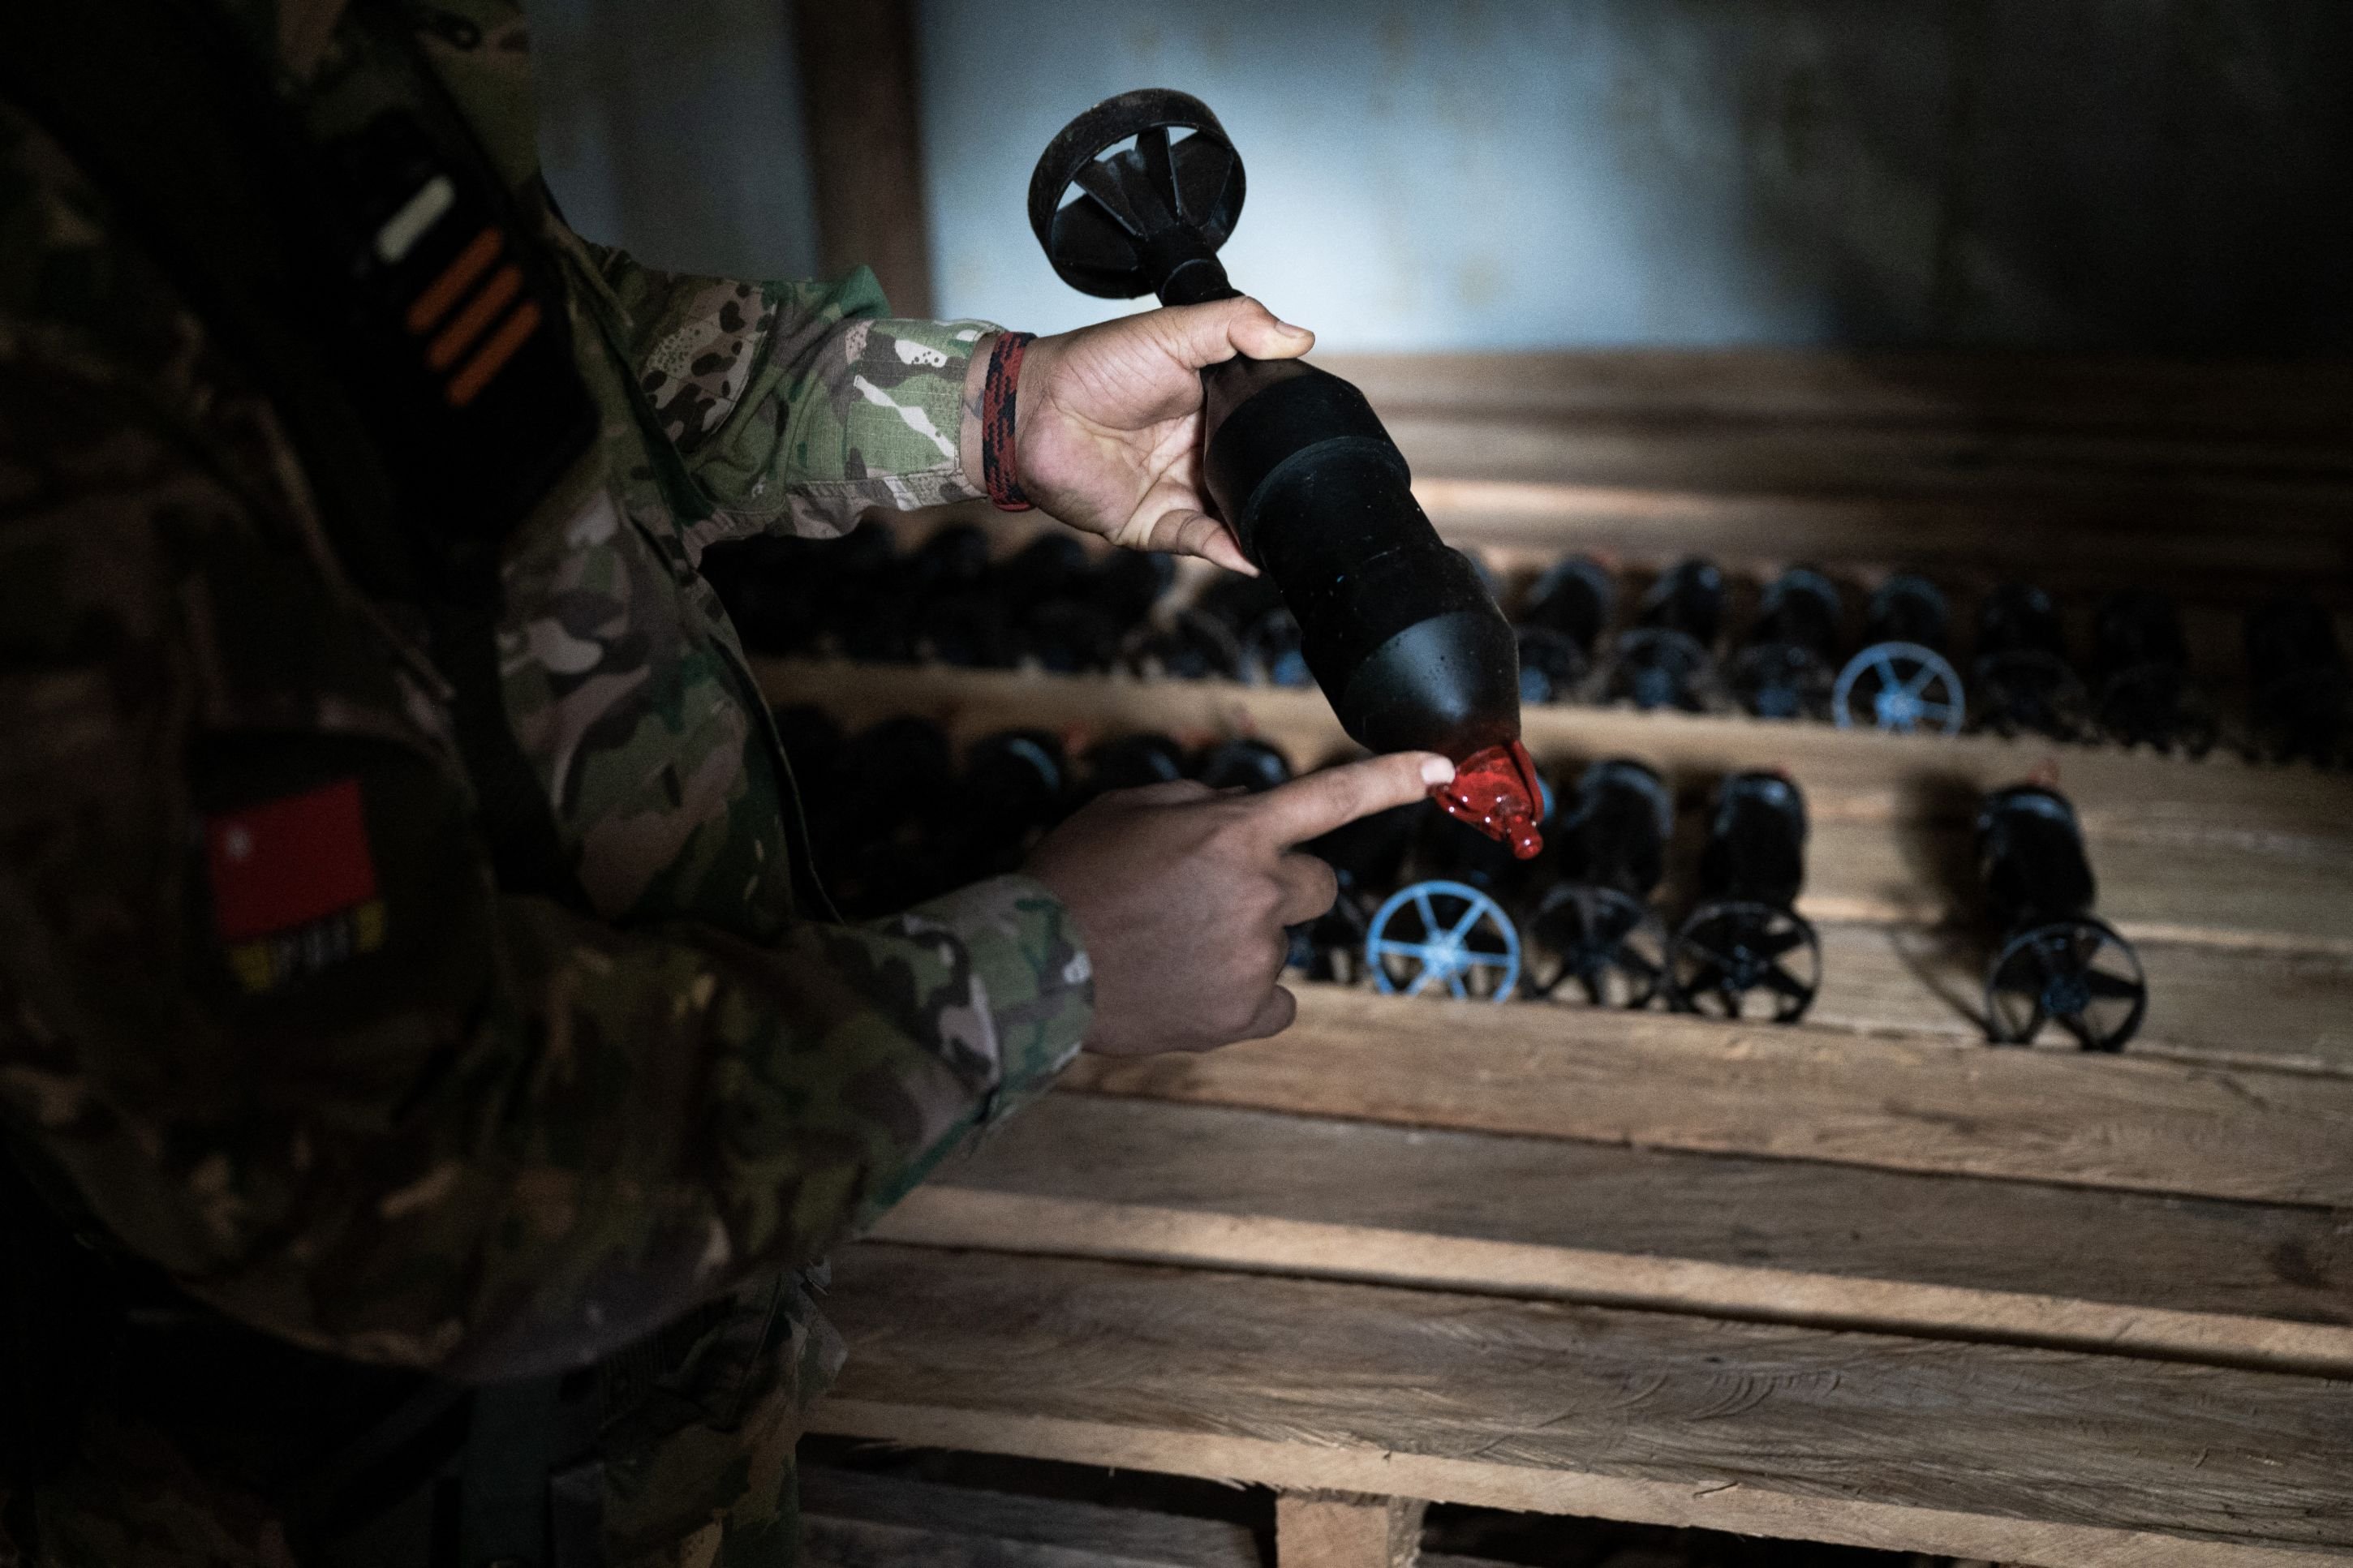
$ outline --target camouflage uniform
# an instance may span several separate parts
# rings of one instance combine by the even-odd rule
[[[593,1488],[613,1564],[777,1564],[794,1559],[793,1444],[840,1352],[807,1295],[823,1251],[904,1192],[979,1123],[1042,1088],[1076,1050],[1091,1015],[1090,971],[1065,910],[1034,880],[1004,877],[862,928],[796,919],[787,830],[789,773],[740,645],[696,563],[712,542],[761,531],[837,532],[871,505],[909,507],[972,496],[956,455],[962,383],[984,324],[890,321],[869,273],[831,284],[753,284],[655,273],[569,235],[539,195],[522,20],[503,0],[412,7],[428,59],[561,258],[576,358],[603,420],[594,450],[505,542],[498,639],[503,701],[589,908],[496,889],[443,683],[403,608],[364,599],[340,567],[270,396],[215,342],[124,217],[31,119],[0,101],[0,1140],[108,1243],[268,1344],[375,1366],[485,1379],[605,1363]],[[286,1498],[315,1435],[258,1393],[164,1415],[136,1390],[91,1402],[37,1484],[0,1477],[0,1563],[283,1563],[311,1559]],[[230,862],[291,811],[309,833],[337,832],[349,897],[288,929],[224,937]],[[239,0],[227,8],[284,72],[341,69],[355,43],[338,0]]]

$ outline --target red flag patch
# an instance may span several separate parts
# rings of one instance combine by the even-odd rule
[[[358,779],[349,778],[312,790],[206,819],[206,848],[217,930],[222,940],[235,943],[310,924],[375,899],[377,884]]]

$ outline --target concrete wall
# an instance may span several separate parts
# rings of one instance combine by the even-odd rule
[[[923,0],[925,127],[937,281],[943,309],[1053,329],[1104,314],[1050,276],[1021,216],[1030,163],[1056,127],[1091,100],[1139,85],[1177,86],[1210,102],[1244,154],[1250,195],[1228,261],[1238,281],[1339,347],[1400,349],[1616,344],[1942,344],[2282,352],[2353,345],[2353,4],[2332,0]]]
[[[570,222],[591,238],[619,244],[657,266],[747,278],[807,276],[818,268],[801,103],[786,0],[529,0],[545,173]]]
[[[1029,169],[1052,132],[1087,102],[1137,85],[1179,86],[1210,101],[1242,150],[1251,194],[1228,260],[1238,280],[1341,349],[1739,343],[2003,346],[2242,353],[2353,352],[2353,0],[920,0],[929,206],[940,309],[1051,331],[1113,312],[1053,279],[1022,217]],[[576,225],[666,265],[748,275],[803,275],[815,264],[786,0],[534,0],[550,177]]]

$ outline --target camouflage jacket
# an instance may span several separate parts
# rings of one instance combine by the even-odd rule
[[[589,908],[499,890],[440,677],[408,610],[363,598],[340,568],[270,395],[214,338],[103,191],[26,115],[0,101],[0,1135],[122,1250],[229,1319],[330,1357],[478,1379],[589,1364],[691,1314],[694,1328],[630,1387],[610,1379],[600,1478],[605,1553],[612,1563],[782,1564],[793,1557],[792,1444],[837,1355],[796,1274],[913,1184],[981,1121],[1041,1088],[1075,1052],[1091,1016],[1090,970],[1064,909],[1035,881],[1006,877],[862,928],[797,919],[789,868],[790,773],[736,637],[696,564],[712,541],[765,530],[838,531],[864,511],[970,497],[955,452],[964,374],[986,325],[888,320],[870,274],[830,284],[748,283],[655,273],[567,233],[540,195],[522,20],[505,0],[413,6],[426,56],[560,258],[575,357],[602,417],[602,438],[505,542],[497,639],[503,704]],[[0,1542],[30,1520],[41,1562],[283,1563],[306,1558],[266,1484],[290,1465],[225,1410],[185,1430],[93,1408],[73,1462],[33,1489],[0,1476]],[[342,0],[227,0],[235,20],[293,77],[357,68]]]

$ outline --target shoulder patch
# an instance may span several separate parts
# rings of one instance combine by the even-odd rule
[[[357,777],[206,818],[206,856],[212,889],[216,928],[240,985],[249,993],[265,993],[299,975],[317,972],[346,957],[382,946],[385,920]]]

